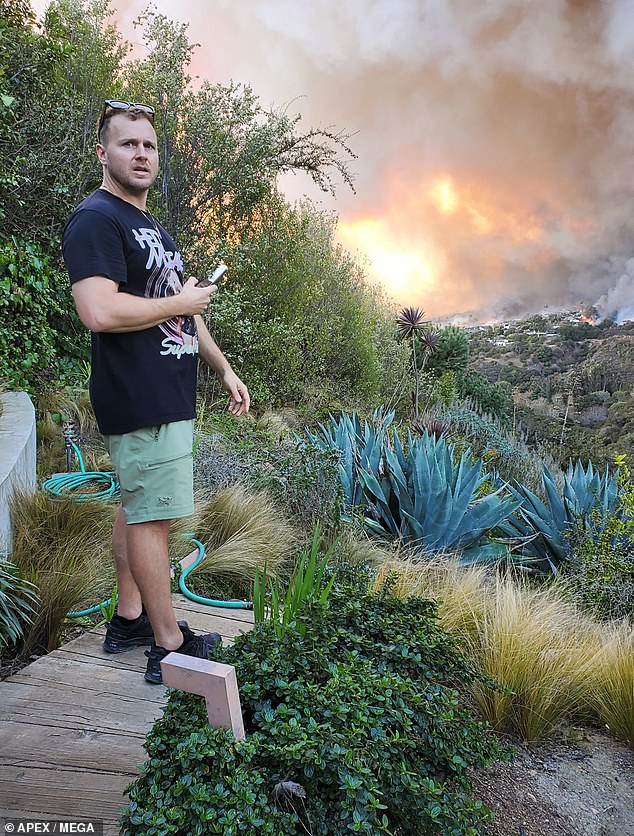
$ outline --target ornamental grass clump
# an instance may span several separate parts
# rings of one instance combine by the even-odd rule
[[[634,626],[626,620],[604,628],[603,645],[587,667],[587,679],[586,683],[588,706],[593,716],[613,734],[634,749]]]
[[[463,566],[456,558],[431,555],[423,559],[413,559],[406,557],[390,557],[378,565],[375,581],[375,588],[380,589],[389,578],[395,593],[403,599],[411,595],[433,600],[438,603],[440,624],[451,634],[461,639],[476,642],[480,632],[485,612],[490,600],[490,592],[486,582],[491,570],[485,566]]]
[[[116,507],[113,503],[100,502],[82,503],[69,498],[53,498],[40,490],[32,495],[22,492],[15,492],[10,504],[14,535],[11,557],[23,576],[37,587],[39,600],[36,614],[25,632],[20,651],[25,656],[39,650],[50,651],[58,646],[62,627],[67,612],[94,605],[110,595],[114,580],[114,570],[110,546],[112,529]]]
[[[588,672],[602,644],[602,630],[597,623],[552,589],[531,587],[515,574],[500,576],[483,567],[461,567],[455,560],[439,558],[432,561],[390,560],[379,568],[375,583],[379,587],[390,577],[396,594],[404,598],[411,594],[438,600],[440,622],[455,637],[476,669],[504,687],[497,690],[480,681],[473,682],[472,693],[481,715],[496,730],[515,733],[528,741],[534,741],[549,734],[564,720],[586,714]]]
[[[600,639],[595,625],[573,606],[565,602],[560,595],[545,589],[533,589],[513,578],[496,579],[489,606],[485,610],[479,637],[471,645],[469,653],[480,670],[511,690],[508,694],[496,691],[476,682],[473,692],[481,714],[496,730],[516,732],[528,743],[545,737],[566,719],[579,713],[584,701],[585,679],[584,669],[597,651]]]
[[[252,493],[238,483],[218,493],[198,510],[196,517],[196,537],[204,544],[206,551],[205,559],[195,568],[194,573],[205,572],[239,580],[253,580],[257,568],[262,569],[266,566],[269,577],[275,577],[288,562],[296,539],[294,530],[274,502],[264,493]]]
[[[327,602],[312,601],[280,635],[266,620],[222,650],[217,660],[236,666],[247,738],[237,744],[227,731],[209,729],[203,700],[173,691],[162,718],[156,723],[146,743],[149,758],[129,792],[130,803],[122,818],[122,836],[157,834],[260,834],[264,836],[342,836],[351,832],[406,836],[478,835],[490,815],[470,794],[468,767],[480,768],[501,754],[497,742],[461,703],[456,688],[470,684],[474,675],[458,653],[454,641],[438,627],[434,604],[420,599],[398,600],[387,587],[378,595],[367,593],[368,574],[357,569],[346,573],[340,565]]]

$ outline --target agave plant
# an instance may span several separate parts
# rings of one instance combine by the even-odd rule
[[[393,449],[386,445],[384,452],[385,462],[384,472],[378,476],[367,468],[359,467],[359,475],[367,507],[365,522],[368,529],[381,536],[397,538],[415,551],[433,552],[460,551],[462,562],[469,563],[501,559],[507,555],[506,545],[491,539],[488,535],[516,511],[521,502],[510,499],[501,489],[477,498],[479,489],[488,478],[483,472],[481,459],[472,459],[469,451],[464,452],[456,464],[454,460],[454,445],[447,444],[443,436],[437,438],[427,433],[417,439],[409,435],[406,452],[396,431],[393,432]]]
[[[340,454],[338,470],[346,507],[349,511],[363,504],[363,489],[358,475],[360,466],[366,468],[369,472],[378,475],[382,470],[387,432],[394,419],[395,412],[378,409],[374,413],[374,421],[361,423],[356,413],[342,414],[338,420],[331,415],[329,425],[319,425],[319,433],[307,432],[308,439],[314,444],[324,449],[338,450]]]
[[[522,542],[524,554],[535,561],[539,567],[557,574],[559,565],[570,557],[571,549],[568,536],[574,527],[583,526],[595,535],[610,515],[618,512],[618,479],[610,475],[607,468],[602,477],[594,469],[591,462],[584,468],[580,460],[574,466],[570,463],[564,479],[563,496],[559,493],[555,480],[548,468],[544,467],[542,481],[546,502],[521,484],[508,488],[520,505],[517,514],[504,522],[501,526],[503,533]]]

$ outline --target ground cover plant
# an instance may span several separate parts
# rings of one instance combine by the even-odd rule
[[[488,815],[480,803],[470,797],[467,766],[479,767],[501,754],[497,742],[460,702],[456,688],[474,679],[451,638],[438,627],[433,603],[419,599],[399,600],[387,589],[380,595],[367,594],[367,572],[339,572],[326,602],[310,602],[279,637],[272,622],[263,622],[222,652],[221,661],[235,665],[239,681],[247,738],[239,744],[227,732],[209,729],[201,699],[174,692],[146,742],[149,759],[130,790],[130,803],[122,819],[122,834],[217,833],[310,834],[378,833],[420,836],[427,834],[477,834]]]

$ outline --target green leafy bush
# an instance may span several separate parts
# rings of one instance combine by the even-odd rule
[[[365,594],[366,576],[342,582],[341,571],[326,605],[313,602],[299,619],[306,634],[291,625],[277,639],[273,625],[264,622],[223,651],[220,660],[237,666],[247,738],[237,744],[228,732],[209,730],[202,699],[173,692],[163,717],[156,723],[146,743],[149,759],[130,790],[130,804],[123,816],[122,834],[250,834],[334,836],[351,832],[408,836],[478,833],[489,812],[470,797],[467,767],[480,767],[501,754],[495,741],[460,703],[455,687],[474,679],[449,636],[437,627],[435,605],[422,599],[398,600],[386,591],[379,595]]]
[[[41,390],[47,379],[58,380],[73,371],[73,357],[81,356],[81,347],[86,344],[86,339],[72,339],[73,324],[78,321],[69,299],[70,291],[67,278],[54,270],[35,244],[12,239],[0,245],[0,318],[4,324],[0,332],[0,376],[10,388],[30,391]]]
[[[617,480],[619,490],[613,507],[592,510],[588,524],[574,524],[569,538],[570,560],[565,564],[562,585],[578,602],[598,615],[609,618],[634,617],[634,486],[629,468],[625,463],[625,457],[616,457],[620,468]]]
[[[300,527],[310,533],[315,519],[327,521],[329,526],[336,527],[340,517],[340,488],[336,471],[337,463],[336,456],[329,450],[324,450],[314,445],[299,444],[289,434],[288,426],[278,435],[261,429],[249,420],[222,424],[218,416],[213,416],[213,420],[197,440],[196,453],[195,482],[203,495],[215,495],[226,486],[241,482],[256,491],[266,491]]]

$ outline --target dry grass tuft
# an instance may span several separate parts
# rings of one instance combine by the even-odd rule
[[[296,533],[271,499],[265,493],[250,493],[241,485],[236,484],[217,493],[197,514],[196,537],[206,546],[206,556],[195,572],[210,572],[227,577],[239,579],[254,579],[256,566],[261,571],[266,566],[268,577],[275,577],[288,562],[296,539]]]
[[[607,726],[610,731],[634,749],[634,626],[626,621],[605,628],[602,646],[587,668],[587,696],[590,709],[599,721]]]
[[[585,667],[597,652],[599,639],[596,624],[553,591],[531,589],[524,582],[511,578],[495,580],[477,639],[470,642],[470,652],[481,670],[512,690],[513,694],[502,694],[482,685],[475,685],[474,696],[484,718],[497,730],[517,732],[529,743],[548,735],[564,720],[579,713],[585,699]]]
[[[36,585],[39,597],[38,611],[25,634],[22,651],[25,656],[37,649],[51,650],[58,646],[59,634],[67,612],[97,603],[110,594],[115,578],[110,546],[112,526],[117,506],[100,502],[79,503],[70,499],[53,499],[47,494],[41,491],[31,495],[17,491],[11,502],[11,515],[14,528],[14,542],[11,558],[25,577]]]
[[[389,546],[384,547],[377,545],[376,541],[362,535],[360,536],[348,527],[345,527],[339,536],[335,553],[338,560],[351,565],[367,565],[374,568],[386,566],[398,553],[396,549]]]
[[[460,566],[456,561],[439,557],[428,561],[390,561],[380,568],[377,578],[378,585],[390,574],[396,575],[395,592],[404,597],[413,594],[439,601],[439,618],[445,629],[457,637],[476,668],[510,689],[514,693],[500,693],[480,683],[475,685],[473,695],[482,716],[497,730],[515,732],[529,742],[547,736],[563,719],[580,714],[586,701],[587,669],[601,645],[601,630],[596,623],[552,590],[531,588],[521,579],[513,576],[497,577],[485,568]]]
[[[438,601],[440,622],[447,631],[465,640],[474,641],[479,634],[485,611],[490,598],[490,592],[487,586],[488,569],[481,567],[465,567],[450,557],[435,556],[425,560],[415,560],[403,558],[394,558],[379,566],[375,583],[380,586],[390,574],[395,577],[394,592],[401,597],[413,595]]]

